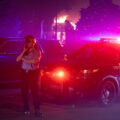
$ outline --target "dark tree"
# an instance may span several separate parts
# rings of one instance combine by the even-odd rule
[[[92,37],[96,36],[100,37],[104,37],[108,36],[109,37],[116,36],[120,35],[120,7],[117,6],[112,3],[112,0],[90,0],[90,6],[86,9],[82,9],[81,14],[81,18],[77,24],[77,30],[79,31],[79,35],[83,37]]]
[[[15,0],[0,0],[0,37],[15,37],[19,36],[20,32],[20,28],[21,22],[18,17],[16,12],[15,3],[16,5]]]

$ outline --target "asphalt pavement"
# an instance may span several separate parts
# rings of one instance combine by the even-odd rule
[[[96,101],[83,101],[79,100],[75,101],[72,101],[72,98],[70,98],[66,101],[68,102],[63,102],[62,99],[58,98],[55,99],[54,97],[48,94],[46,95],[41,94],[41,112],[43,113],[44,117],[42,120],[120,120],[120,103],[119,101],[109,107],[102,107],[97,104],[96,105]],[[23,106],[21,96],[20,89],[6,89],[8,90],[3,89],[5,90],[0,90],[0,120],[40,120],[42,119],[34,116],[34,111],[32,103],[31,96],[30,97],[30,105],[31,115],[29,116],[25,116],[22,111]]]

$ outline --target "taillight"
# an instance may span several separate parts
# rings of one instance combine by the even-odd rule
[[[57,69],[53,71],[52,74],[51,74],[53,79],[56,80],[61,80],[59,81],[64,80],[62,81],[66,80],[65,81],[69,79],[69,74],[67,70],[63,69]]]
[[[57,71],[53,72],[53,77],[61,78],[65,78],[65,71],[59,70],[61,71]]]
[[[43,76],[47,78],[45,79],[49,78],[48,79],[59,81],[64,81],[69,80],[70,74],[69,76],[69,71],[65,70],[67,69],[62,68],[58,68],[56,69],[44,72]]]

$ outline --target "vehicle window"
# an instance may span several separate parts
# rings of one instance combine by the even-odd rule
[[[91,59],[97,62],[108,63],[117,62],[119,60],[120,56],[119,53],[120,55],[120,49],[119,51],[111,47],[101,46],[103,47],[100,47],[96,49],[93,50],[91,54]]]
[[[4,52],[8,53],[19,52],[21,51],[21,48],[23,48],[23,42],[11,41],[7,41],[9,42],[5,42],[7,43],[5,44],[0,48],[0,52]]]
[[[90,46],[86,47],[78,52],[77,53],[75,56],[76,59],[84,59],[82,60],[86,59],[90,61],[96,62],[97,64],[97,62],[102,63],[114,63],[118,61],[120,61],[120,49],[116,49],[115,47],[111,46],[107,45],[109,46],[101,45],[96,45],[94,46]]]

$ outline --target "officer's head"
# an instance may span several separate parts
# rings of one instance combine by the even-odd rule
[[[25,47],[28,48],[32,48],[36,47],[36,38],[35,37],[31,35],[27,35],[25,38]]]

